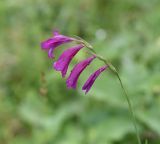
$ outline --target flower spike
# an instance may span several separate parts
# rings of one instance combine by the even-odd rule
[[[43,49],[48,51],[48,56],[49,58],[53,58],[54,57],[53,53],[55,48],[65,43],[68,43],[74,41],[78,43],[79,45],[76,46],[68,49],[62,53],[57,62],[55,62],[53,66],[57,71],[61,71],[62,75],[63,78],[66,74],[68,67],[69,64],[72,59],[81,48],[85,46],[92,54],[92,57],[90,57],[82,61],[75,65],[67,79],[66,83],[68,88],[76,88],[78,79],[80,75],[87,66],[96,58],[104,62],[105,64],[106,65],[102,67],[97,70],[92,74],[90,76],[83,86],[82,89],[83,91],[84,89],[86,94],[90,89],[99,75],[108,67],[117,77],[120,83],[122,90],[123,88],[124,95],[127,101],[129,109],[135,130],[137,138],[138,144],[141,144],[141,141],[139,133],[137,128],[136,121],[132,106],[128,95],[124,87],[121,79],[115,67],[107,60],[100,56],[98,56],[96,52],[89,43],[84,40],[80,38],[74,38],[62,35],[57,31],[55,31],[53,32],[54,36],[53,37],[46,40],[41,43],[42,50]]]
[[[66,82],[67,83],[67,87],[70,88],[76,89],[74,88],[76,88],[78,79],[80,75],[83,71],[96,57],[97,56],[93,56],[91,57],[90,57],[82,61],[75,65],[68,78]]]
[[[64,51],[56,62],[54,62],[53,66],[55,70],[60,71],[61,71],[62,77],[65,77],[66,73],[68,69],[68,67],[70,63],[74,56],[78,53],[80,49],[84,47],[81,43],[80,45],[75,46],[68,49]]]

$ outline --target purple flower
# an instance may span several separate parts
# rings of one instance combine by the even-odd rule
[[[88,92],[94,83],[96,79],[101,73],[102,72],[109,66],[104,66],[102,67],[97,70],[92,74],[90,76],[85,83],[82,88],[82,90],[85,90],[85,94],[88,93]]]
[[[96,58],[96,56],[91,56],[93,57],[90,57],[82,61],[75,65],[68,78],[66,82],[67,83],[67,87],[70,88],[74,88],[75,90],[77,83],[78,79],[83,70],[92,62],[92,60]]]
[[[69,37],[59,34],[59,32],[57,31],[55,31],[53,32],[54,36],[53,37],[46,40],[41,43],[42,50],[43,49],[48,51],[48,57],[50,58],[54,58],[53,52],[55,48],[65,43],[71,42],[75,40],[74,38]]]
[[[56,62],[55,61],[53,66],[55,70],[60,71],[61,71],[62,75],[62,77],[65,77],[66,73],[68,69],[68,67],[72,59],[77,53],[80,49],[84,47],[82,44],[75,46],[68,49],[64,51]]]

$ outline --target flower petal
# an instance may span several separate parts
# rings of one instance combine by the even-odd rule
[[[54,36],[59,35],[60,35],[58,30],[54,30],[53,33]]]
[[[102,67],[97,70],[92,74],[90,76],[85,83],[82,88],[82,90],[85,90],[85,94],[88,93],[88,92],[94,83],[96,79],[108,66],[104,66]]]
[[[42,50],[43,49],[56,48],[57,47],[65,43],[66,43],[76,40],[73,38],[62,35],[57,32],[54,32],[54,36],[53,37],[46,40],[41,43]]]
[[[45,50],[49,51],[48,54],[49,58],[53,58],[53,54],[51,53],[53,53],[55,48],[63,44],[71,42],[75,40],[75,38],[70,37],[59,34],[59,32],[57,31],[52,32],[54,33],[54,36],[53,37],[46,40],[41,43],[41,48]]]
[[[93,61],[94,58],[95,60],[96,56],[91,56],[93,57],[90,57],[82,61],[75,65],[73,69],[70,74],[70,75],[67,80],[66,83],[68,88],[74,88],[75,90],[77,83],[78,79],[83,70]]]
[[[75,46],[68,49],[64,51],[56,62],[54,62],[53,66],[55,70],[60,71],[61,71],[62,75],[62,77],[65,77],[66,73],[68,69],[68,67],[72,59],[77,53],[80,49],[84,47],[84,46],[80,44],[80,45]]]
[[[54,58],[53,50],[55,49],[51,48],[48,50],[48,57],[52,59],[53,58]]]
[[[46,40],[41,43],[41,48],[45,50],[49,49],[51,46],[53,42],[53,38],[50,38]]]

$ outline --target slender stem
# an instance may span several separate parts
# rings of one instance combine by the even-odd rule
[[[148,140],[146,138],[145,143],[146,144],[148,144]]]
[[[117,77],[120,83],[122,90],[123,88],[124,95],[127,101],[130,113],[134,128],[135,128],[136,135],[138,143],[139,144],[141,144],[140,136],[137,128],[136,121],[132,106],[131,102],[127,93],[125,89],[121,79],[115,67],[110,63],[106,62],[108,61],[103,60],[106,65],[108,63],[109,67],[114,74],[115,72],[115,74]]]
[[[135,129],[138,142],[138,144],[141,144],[141,142],[139,134],[136,123],[136,121],[132,106],[128,95],[124,87],[121,79],[117,71],[116,74],[116,75],[119,80],[121,86],[125,95],[128,105],[131,115],[133,123]]]
[[[139,144],[141,144],[140,136],[137,128],[135,116],[133,110],[131,103],[131,102],[127,93],[125,89],[121,79],[115,67],[110,63],[109,64],[110,69],[114,72],[118,79],[120,83],[122,90],[123,88],[124,95],[127,101],[130,113],[134,128],[135,128],[136,135],[138,143]],[[107,64],[106,60],[105,63],[106,64]]]
[[[97,58],[102,61],[107,65],[108,65],[110,69],[117,77],[120,83],[121,87],[122,88],[126,99],[128,104],[129,109],[131,116],[131,120],[132,118],[133,125],[135,129],[137,139],[138,143],[139,144],[141,144],[140,136],[137,128],[135,116],[133,110],[131,103],[131,102],[127,93],[124,87],[121,79],[116,69],[111,63],[112,62],[110,62],[102,57],[98,55],[97,55],[96,51],[92,48],[92,46],[85,41],[84,42],[82,38],[81,41],[81,42],[89,49],[94,56],[95,54]]]

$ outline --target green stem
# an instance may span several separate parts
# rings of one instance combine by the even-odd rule
[[[119,80],[121,86],[123,90],[125,97],[127,101],[130,113],[132,118],[133,124],[135,129],[138,142],[138,144],[141,144],[141,142],[139,134],[136,123],[136,121],[132,106],[128,95],[124,87],[121,79],[117,71],[116,74],[116,75]]]
[[[124,95],[127,101],[129,109],[131,116],[131,120],[132,118],[133,125],[135,129],[137,139],[138,143],[139,144],[141,144],[140,136],[137,128],[135,116],[133,110],[131,103],[131,102],[127,93],[124,87],[121,79],[115,67],[109,62],[103,59],[103,61],[107,66],[108,64],[110,69],[114,74],[115,72],[115,74],[117,77],[120,83],[122,90],[123,88]]]
[[[139,144],[141,144],[141,142],[139,134],[136,123],[136,120],[133,110],[129,97],[124,87],[121,79],[115,67],[107,60],[106,60],[102,57],[98,55],[97,54],[96,52],[91,45],[82,39],[80,37],[80,41],[78,42],[80,42],[86,46],[91,52],[94,56],[95,54],[97,58],[102,61],[107,65],[108,65],[110,69],[117,77],[120,83],[121,87],[122,88],[126,99],[128,104],[129,109],[131,116],[131,120],[132,118],[133,125],[135,129],[137,139],[138,143]]]

